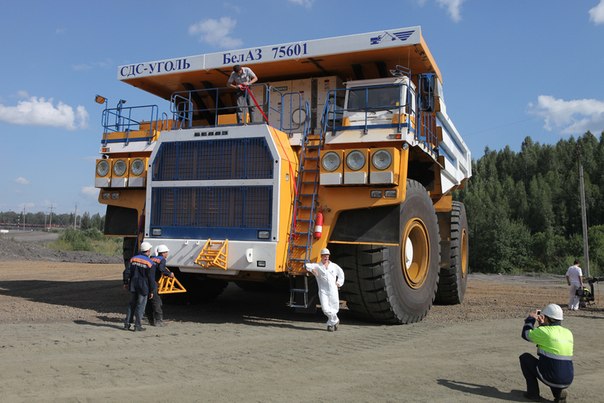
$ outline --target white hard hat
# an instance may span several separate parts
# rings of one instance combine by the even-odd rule
[[[142,242],[139,249],[140,249],[141,252],[146,252],[152,249],[152,245],[148,242]]]
[[[542,310],[542,314],[552,319],[557,320],[563,320],[563,311],[561,307],[559,305],[555,304],[549,304]]]
[[[330,253],[329,249],[325,248],[323,248],[322,250],[321,248],[320,254],[323,255],[330,255]]]
[[[167,252],[169,252],[169,248],[166,245],[162,244],[156,248],[156,252],[157,254]]]

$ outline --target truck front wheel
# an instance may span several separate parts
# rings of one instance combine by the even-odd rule
[[[361,318],[383,323],[394,324],[413,323],[421,320],[428,312],[434,300],[438,282],[440,247],[437,217],[431,200],[425,188],[416,181],[408,180],[406,198],[400,207],[400,240],[397,246],[331,244],[333,261],[341,266],[345,272],[346,280],[342,290],[342,298],[346,300],[349,310]]]

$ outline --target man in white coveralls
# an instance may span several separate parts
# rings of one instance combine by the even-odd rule
[[[334,263],[329,260],[330,252],[328,249],[321,249],[321,263],[306,263],[306,269],[313,274],[316,278],[319,290],[319,297],[322,310],[327,317],[327,330],[331,332],[338,329],[339,321],[337,314],[339,310],[339,294],[338,289],[343,285],[345,280],[344,273],[340,266]]]

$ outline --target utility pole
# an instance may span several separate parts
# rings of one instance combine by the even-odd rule
[[[53,206],[51,203],[50,207],[49,220],[49,227],[52,231],[52,216]]]
[[[585,272],[585,276],[589,278],[589,257],[588,236],[588,232],[586,212],[585,190],[584,185],[584,180],[583,169],[581,161],[579,159],[579,179],[581,203],[582,233],[583,231],[583,255]]]

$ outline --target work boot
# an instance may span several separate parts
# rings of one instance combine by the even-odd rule
[[[554,398],[554,402],[566,403],[567,399],[568,394],[566,389],[563,389],[560,394],[559,396]]]
[[[161,320],[157,320],[156,322],[155,320],[154,326],[159,327],[164,327],[165,325],[165,323]]]
[[[141,326],[135,326],[134,329],[135,333],[137,331],[144,331],[147,329]]]
[[[130,330],[131,328],[131,324],[124,324],[124,325],[123,329],[126,330]]]
[[[334,326],[330,325],[327,326],[327,331],[332,332],[334,331]]]

